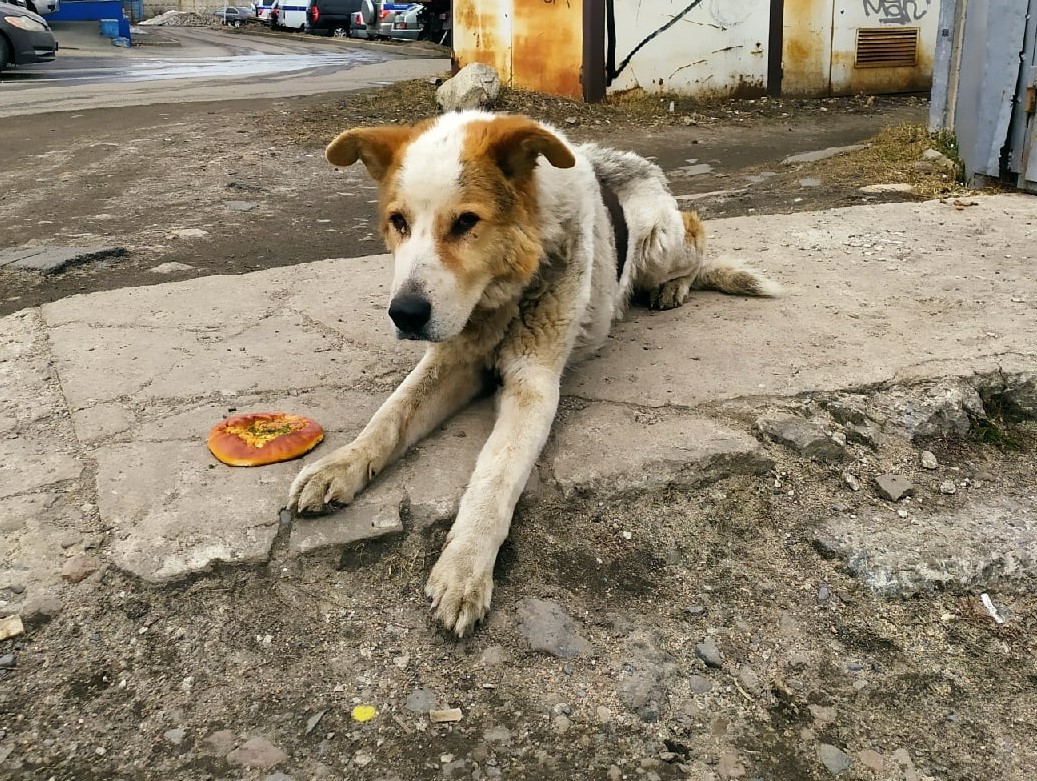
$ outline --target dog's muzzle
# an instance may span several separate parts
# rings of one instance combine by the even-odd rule
[[[425,328],[431,319],[432,309],[431,303],[424,295],[416,293],[402,293],[393,298],[390,303],[388,313],[397,329],[399,337],[403,339],[416,340],[427,339]]]

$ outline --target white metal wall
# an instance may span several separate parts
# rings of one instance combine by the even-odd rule
[[[609,87],[610,92],[627,90],[637,87],[650,91],[671,91],[701,95],[761,94],[766,87],[767,67],[767,47],[770,12],[770,0],[704,0],[674,25],[647,43],[631,60]],[[615,56],[617,65],[645,38],[658,30],[689,5],[689,0],[615,0],[616,34]]]
[[[835,0],[833,18],[831,80],[832,95],[869,94],[897,91],[927,91],[931,85],[933,62],[939,25],[940,0]],[[918,59],[914,67],[860,68],[855,66],[857,34],[860,29],[887,31],[899,29],[918,29]]]

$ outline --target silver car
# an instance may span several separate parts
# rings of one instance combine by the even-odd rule
[[[396,6],[384,3],[381,8],[388,11],[381,19],[379,23],[379,36],[397,40],[416,40],[420,37],[423,27],[421,13],[425,6],[420,3],[414,3],[401,10]]]

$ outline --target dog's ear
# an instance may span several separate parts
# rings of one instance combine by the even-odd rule
[[[351,129],[340,134],[330,142],[326,149],[326,159],[335,166],[347,167],[360,160],[364,163],[373,179],[381,181],[398,151],[412,139],[416,129],[408,126],[381,126],[375,127]]]
[[[487,130],[489,151],[505,175],[511,178],[524,178],[533,171],[541,154],[555,168],[569,168],[575,165],[575,157],[567,145],[557,136],[541,125],[524,116],[509,117],[499,117],[489,124]]]

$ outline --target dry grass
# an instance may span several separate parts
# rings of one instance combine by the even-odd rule
[[[923,125],[905,124],[882,129],[869,143],[867,147],[852,153],[811,164],[828,183],[850,185],[885,183],[909,183],[914,189],[913,194],[919,198],[928,199],[964,195],[975,191],[962,184],[960,180],[962,169],[953,137],[945,133],[932,134]],[[943,153],[956,164],[952,171],[923,160],[923,154],[930,149],[935,149]],[[807,172],[805,166],[800,173]]]

